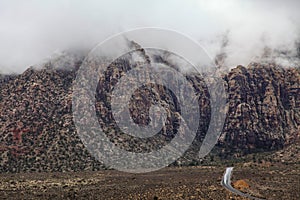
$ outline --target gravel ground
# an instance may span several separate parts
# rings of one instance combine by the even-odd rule
[[[132,174],[124,173],[112,170],[88,172],[44,173],[32,173],[0,174],[0,199],[104,199],[150,199],[154,200],[163,199],[218,199],[222,200],[227,199],[243,199],[228,193],[220,184],[221,180],[226,167],[200,167],[166,168],[155,172],[144,174]],[[246,190],[256,196],[268,199],[300,199],[300,165],[292,164],[288,166],[280,164],[273,166],[252,166],[235,167],[233,173],[232,181],[243,179],[251,186]]]

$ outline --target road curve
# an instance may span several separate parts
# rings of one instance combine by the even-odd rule
[[[258,198],[242,192],[232,187],[231,182],[231,176],[233,168],[234,167],[227,167],[221,182],[221,185],[224,187],[229,191],[236,194],[250,199],[259,200],[264,200],[262,199]]]

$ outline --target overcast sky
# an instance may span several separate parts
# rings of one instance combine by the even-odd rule
[[[294,44],[299,38],[300,1],[296,0],[225,0],[143,0],[81,0],[0,0],[0,73],[22,72],[31,65],[38,63],[50,56],[55,52],[73,48],[90,48],[113,34],[134,28],[154,26],[176,30],[192,37],[205,47],[212,58],[220,51],[220,45],[223,35],[227,34],[229,42],[225,50],[228,54],[227,65],[232,66],[239,64],[247,65],[255,56],[259,56],[265,47],[294,50]]]

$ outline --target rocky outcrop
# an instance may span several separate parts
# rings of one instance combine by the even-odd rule
[[[40,69],[30,68],[20,75],[0,77],[0,135],[0,172],[9,171],[13,172],[24,171],[64,171],[93,170],[105,167],[90,155],[77,135],[72,117],[72,84],[76,76],[76,72],[82,61],[82,59],[71,59],[73,68],[67,70],[62,67],[57,67],[61,61],[56,63],[54,68],[50,62]],[[253,152],[280,149],[287,145],[294,143],[299,137],[300,114],[299,110],[300,104],[300,75],[299,68],[286,69],[270,64],[258,64],[254,63],[246,68],[241,66],[236,67],[223,77],[228,95],[228,112],[225,125],[217,146],[220,156],[231,155],[243,155]],[[107,127],[107,134],[111,141],[125,149],[140,152],[146,152],[152,149],[159,148],[169,142],[177,132],[180,115],[180,110],[171,92],[161,85],[151,85],[140,89],[132,100],[130,110],[135,122],[141,124],[148,124],[152,118],[147,114],[151,105],[156,103],[166,105],[167,115],[166,128],[162,129],[158,135],[158,139],[153,139],[148,140],[138,139],[124,135],[115,124],[110,108],[110,94],[113,87],[121,76],[133,66],[127,58],[122,58],[113,63],[99,81],[96,98],[96,106],[100,124]],[[192,75],[186,78],[193,84],[199,98],[199,106],[202,113],[196,140],[184,156],[187,162],[197,158],[197,151],[209,124],[210,112],[209,94],[201,77],[197,75]],[[146,56],[142,50],[139,55],[144,55],[145,63],[150,62],[150,58]],[[150,94],[150,98],[145,98],[145,93]]]
[[[229,109],[222,137],[221,136],[220,144],[225,146],[227,150],[244,153],[260,151],[280,149],[284,146],[295,142],[299,138],[300,128],[299,130],[300,116],[299,110],[300,104],[300,74],[299,69],[284,69],[271,64],[260,65],[260,64],[253,63],[247,68],[240,66],[231,70],[231,72],[224,77],[228,89]]]

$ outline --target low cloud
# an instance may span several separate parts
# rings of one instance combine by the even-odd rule
[[[75,0],[52,0],[46,1],[30,0],[26,1],[16,0],[0,0],[0,73],[20,73],[30,66],[41,62],[56,52],[71,49],[88,49],[110,36],[119,32],[134,28],[151,26],[172,29],[176,30],[189,36],[200,43],[207,51],[211,58],[215,58],[219,55],[223,55],[222,65],[230,67],[240,64],[246,65],[252,61],[260,61],[262,57],[275,58],[279,62],[285,65],[291,65],[295,59],[297,52],[296,44],[299,40],[300,26],[299,15],[300,2],[296,0],[279,1],[273,0],[209,0],[191,0],[187,1],[175,0],[167,0],[163,1],[155,0],[150,1],[130,0],[126,1],[120,0],[83,1]]]

